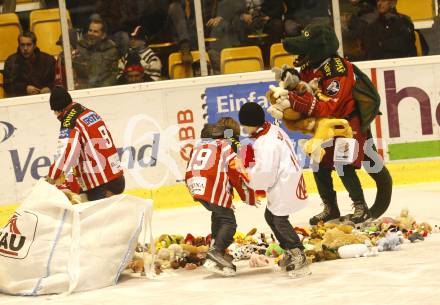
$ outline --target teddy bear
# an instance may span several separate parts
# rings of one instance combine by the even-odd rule
[[[323,237],[323,241],[322,242],[323,248],[333,249],[337,249],[342,246],[352,244],[360,244],[365,242],[368,238],[367,236],[359,233],[353,232],[349,234],[346,233],[337,228],[332,228],[334,229],[327,230]]]
[[[415,222],[414,218],[410,215],[409,214],[409,210],[406,208],[405,208],[401,210],[400,216],[396,218],[398,225],[401,229],[409,230],[413,229],[413,225]]]
[[[279,86],[270,85],[266,96],[271,106],[267,109],[268,113],[276,119],[284,121],[283,122],[290,131],[299,131],[308,134],[313,134],[312,138],[308,140],[304,139],[298,142],[305,153],[312,158],[313,161],[319,163],[326,151],[320,147],[323,143],[335,137],[340,137],[353,138],[352,130],[347,120],[343,119],[321,118],[308,117],[292,109],[290,103],[288,96],[288,91],[293,91],[300,95],[304,94],[306,91],[317,96],[318,100],[330,102],[332,100],[323,94],[318,88],[319,79],[313,79],[310,83],[306,83],[300,80],[298,72],[294,69],[284,65],[281,69],[275,69],[275,78],[278,82]]]
[[[301,131],[305,133],[311,133],[315,125],[316,119],[311,117],[307,117],[300,113],[293,110],[288,99],[288,91],[294,91],[298,94],[301,95],[307,92],[313,94],[313,88],[317,89],[318,87],[316,78],[309,84],[299,79],[299,74],[295,69],[290,67],[287,65],[283,65],[281,69],[276,67],[271,70],[275,73],[275,79],[278,83],[278,87],[271,85],[269,87],[269,91],[267,91],[266,96],[271,105],[268,107],[267,112],[273,117],[279,120],[283,120],[289,130],[294,130]]]

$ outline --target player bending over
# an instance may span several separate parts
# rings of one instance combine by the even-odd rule
[[[52,91],[50,97],[50,105],[51,109],[61,123],[58,146],[54,162],[51,166],[46,180],[53,184],[63,183],[66,176],[68,180],[76,180],[90,202],[122,193],[125,187],[125,181],[118,154],[111,135],[101,117],[95,112],[78,103],[74,103],[69,93],[63,87],[55,87]],[[73,179],[70,174],[73,170]]]

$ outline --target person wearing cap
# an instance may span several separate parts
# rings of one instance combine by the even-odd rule
[[[256,103],[250,102],[243,105],[239,111],[239,120],[244,130],[253,141],[249,154],[253,156],[253,160],[246,170],[249,180],[248,184],[252,189],[265,191],[267,195],[267,206],[265,212],[265,219],[280,243],[281,247],[287,251],[284,258],[280,263],[292,277],[301,277],[311,273],[308,267],[303,246],[297,234],[289,221],[289,215],[306,206],[308,196],[302,173],[302,168],[295,153],[293,144],[288,136],[281,128],[266,121],[264,111],[260,105]]]
[[[118,64],[119,73],[118,74],[118,79],[125,76],[131,71],[140,71],[138,63],[142,69],[142,72],[145,76],[142,81],[157,81],[161,79],[162,64],[159,58],[147,44],[147,37],[144,30],[141,26],[136,26],[130,35],[129,48],[128,52],[122,56]],[[134,65],[133,61],[134,55],[137,55],[139,59]]]
[[[50,167],[46,180],[53,184],[63,183],[64,177],[71,179],[73,171],[73,177],[81,187],[81,191],[86,194],[89,201],[97,200],[112,196],[123,192],[125,188],[125,180],[118,153],[111,134],[103,120],[97,113],[73,101],[66,89],[57,86],[52,91],[50,97],[50,108],[61,123],[57,150],[54,163]]]
[[[37,39],[34,33],[29,31],[25,31],[18,36],[18,47],[17,52],[9,56],[6,61],[4,69],[4,87],[7,98],[8,97],[49,93],[54,84],[55,70],[55,59],[50,55],[39,50],[37,46]]]

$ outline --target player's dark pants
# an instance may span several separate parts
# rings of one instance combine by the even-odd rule
[[[105,184],[99,186],[93,189],[86,191],[85,192],[89,201],[99,200],[105,198],[109,197],[112,195],[116,195],[120,194],[124,191],[125,187],[125,180],[124,175],[120,177],[115,179]]]
[[[286,250],[291,249],[298,248],[304,251],[304,248],[296,232],[288,220],[289,216],[277,216],[273,214],[266,208],[265,215],[266,221],[272,230],[275,236],[279,242],[281,247]]]
[[[349,195],[353,202],[365,201],[362,187],[359,179],[356,173],[354,166],[350,165],[343,165],[343,175],[339,176],[349,194]],[[333,182],[331,174],[332,170],[325,167],[320,166],[318,171],[314,172],[314,178],[321,198],[329,202],[336,202],[336,193],[333,186]]]
[[[236,231],[237,225],[235,215],[232,209],[223,207],[203,201],[199,200],[200,203],[208,210],[212,212],[211,217],[211,230],[212,238],[214,241],[214,247],[223,254],[226,249],[233,241],[233,237]]]

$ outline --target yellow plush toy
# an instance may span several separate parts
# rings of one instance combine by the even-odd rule
[[[309,83],[300,80],[296,70],[284,65],[282,69],[274,69],[275,74],[275,78],[278,82],[279,86],[270,85],[269,90],[266,94],[266,96],[271,105],[267,111],[270,115],[276,119],[282,120],[288,129],[292,131],[298,131],[304,133],[313,134],[312,138],[308,140],[300,141],[300,144],[307,155],[311,157],[313,161],[320,162],[326,151],[320,146],[325,142],[335,137],[344,137],[353,138],[352,130],[348,123],[345,119],[319,118],[307,117],[303,114],[295,111],[291,108],[290,102],[288,96],[288,91],[294,91],[298,94],[302,95],[307,91],[314,94],[320,101],[327,101],[331,100],[318,89],[318,80],[314,79]]]

